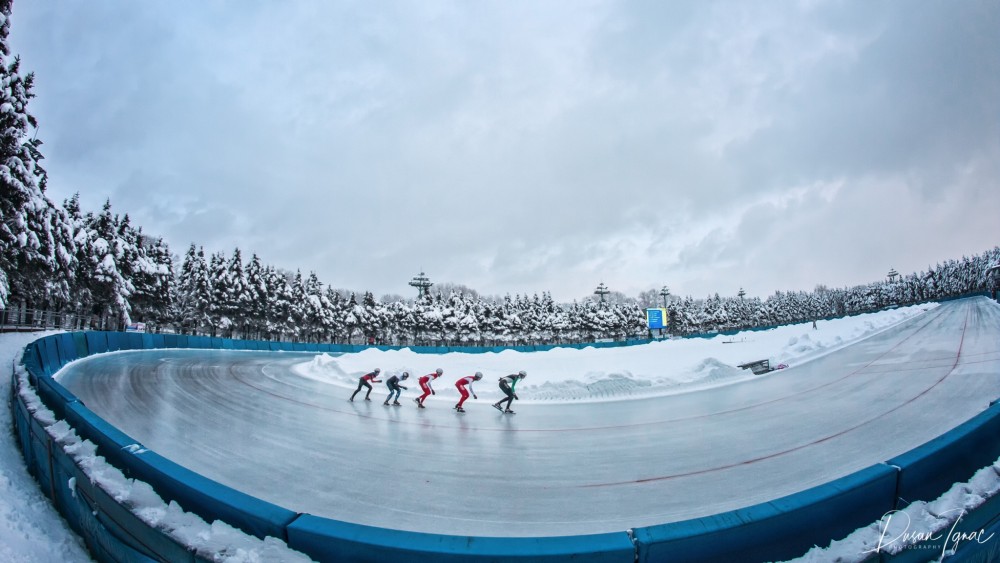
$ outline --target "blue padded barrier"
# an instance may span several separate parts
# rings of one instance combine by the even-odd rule
[[[877,521],[893,507],[897,474],[895,469],[883,464],[877,464],[837,480],[769,502],[716,515],[680,522],[634,529],[639,563],[662,562],[732,562],[780,561],[800,556],[815,545],[827,545],[831,538],[842,538],[857,529]]]
[[[55,336],[48,336],[41,339],[39,342],[40,349],[42,353],[42,362],[43,372],[47,375],[52,375],[61,367],[57,345]]]
[[[97,560],[127,563],[148,563],[171,560],[157,557],[151,553],[150,547],[168,543],[169,539],[148,526],[145,531],[148,536],[157,535],[162,537],[149,539],[150,546],[145,546],[130,536],[126,530],[116,523],[115,518],[122,516],[122,512],[128,510],[120,506],[109,514],[98,505],[98,497],[109,498],[64,454],[60,453],[56,456],[56,472],[61,478],[57,491],[57,507],[66,519],[74,523],[73,528],[84,540],[88,548]],[[164,550],[171,555],[178,555],[177,562],[182,563],[193,560],[189,555],[185,557],[183,550]],[[75,487],[70,490],[68,482],[69,477],[75,478]],[[133,514],[124,519],[132,523],[137,519]]]
[[[193,335],[186,336],[186,343],[183,345],[187,348],[196,349],[207,349],[211,348],[211,338],[209,337]]]
[[[13,404],[14,423],[19,446],[26,461],[31,458],[30,421],[32,419],[25,403],[19,396],[15,396]],[[33,473],[33,468],[28,464],[29,473]]]
[[[220,342],[218,348],[219,349],[231,350],[234,349],[234,340],[228,339],[220,339]]]
[[[72,332],[71,334],[76,347],[76,358],[78,359],[87,357],[90,353],[85,332]]]
[[[89,489],[90,497],[88,503],[96,509],[99,521],[118,539],[124,544],[143,555],[156,560],[181,563],[194,560],[193,554],[185,547],[181,545],[165,534],[147,524],[98,486]]]
[[[80,402],[74,402],[67,405],[65,412],[65,420],[72,426],[79,436],[92,442],[97,446],[97,453],[105,458],[108,462],[121,470],[130,478],[128,469],[133,454],[127,448],[134,445],[140,445],[135,439],[98,416]]]
[[[28,430],[33,470],[33,475],[38,482],[41,490],[48,498],[52,498],[52,485],[51,439],[39,421],[35,418],[30,418],[28,426]]]
[[[44,375],[43,361],[41,348],[36,341],[29,345],[26,349],[25,353],[21,359],[27,372],[29,381],[33,386],[37,385],[37,379]]]
[[[214,349],[220,349],[224,348],[223,341],[224,343],[224,339],[217,337],[212,337],[208,346],[209,348]]]
[[[76,341],[75,341],[73,333],[66,332],[56,335],[57,348],[58,348],[60,360],[60,365],[64,366],[78,358]]]
[[[36,391],[43,402],[54,414],[59,419],[64,419],[66,415],[66,411],[69,404],[78,402],[78,399],[68,390],[49,376],[39,377],[36,383]]]
[[[305,351],[306,347],[305,343],[294,342],[296,343],[292,343],[292,351]]]
[[[132,350],[139,350],[143,349],[143,333],[133,332],[123,334],[124,336],[123,349]]]
[[[1000,404],[995,404],[949,432],[888,461],[888,464],[898,467],[900,472],[897,494],[897,509],[917,500],[933,500],[949,489],[954,483],[968,480],[977,470],[993,463],[1000,455]]]
[[[634,563],[635,550],[626,532],[578,536],[526,538],[510,538],[451,536],[384,529],[337,521],[305,514],[288,525],[288,545],[320,562],[348,561],[362,563],[374,563],[386,561],[402,561],[417,563],[478,563],[506,561],[524,563],[556,563],[566,561],[581,563]]]
[[[207,521],[221,520],[250,534],[262,538],[269,535],[285,541],[285,526],[298,517],[296,513],[222,485],[175,463],[149,450],[131,455],[127,465],[133,477],[151,484],[164,500],[177,502],[181,507],[200,516]]]
[[[53,447],[53,455],[52,459],[54,488],[54,497],[53,502],[58,511],[62,514],[76,533],[82,535],[84,531],[81,525],[81,520],[79,512],[79,508],[74,489],[70,488],[70,479],[74,478],[78,481],[82,480],[90,484],[88,479],[77,477],[82,474],[67,453],[60,447]]]
[[[93,331],[85,332],[86,335],[88,350],[91,355],[103,353],[108,351],[107,333]]]
[[[180,348],[179,341],[179,335],[175,334],[164,334],[163,337],[163,344],[165,348]]]
[[[108,351],[118,351],[123,349],[124,343],[124,334],[117,332],[107,332],[106,336],[108,344]]]

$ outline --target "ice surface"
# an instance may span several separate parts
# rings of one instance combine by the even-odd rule
[[[977,414],[1000,392],[999,307],[987,299],[976,299],[887,314],[769,331],[708,340],[678,340],[637,347],[522,353],[421,355],[408,351],[372,351],[337,357],[312,354],[185,350],[111,353],[77,362],[59,374],[60,380],[95,411],[144,445],[220,482],[294,510],[359,523],[420,531],[489,536],[531,536],[604,532],[707,515],[770,500],[834,479],[911,449]],[[441,365],[446,372],[424,411],[413,406],[416,384],[403,394],[404,407],[383,407],[386,388],[377,384],[370,401],[347,402],[361,374],[380,366],[385,374],[405,370],[418,377]],[[526,368],[530,377],[518,386],[517,415],[503,415],[488,406],[500,396],[495,377]],[[476,370],[488,374],[462,415],[451,410],[458,396],[451,382]],[[733,366],[763,358],[792,367],[757,377]]]

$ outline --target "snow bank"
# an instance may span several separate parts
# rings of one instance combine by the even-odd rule
[[[452,401],[457,394],[452,384],[460,378],[481,370],[485,377],[475,390],[481,397],[493,400],[501,397],[496,385],[496,378],[525,369],[529,377],[517,386],[522,401],[596,401],[677,394],[732,384],[760,377],[736,366],[752,361],[768,359],[773,367],[783,363],[793,367],[870,336],[931,309],[938,304],[925,304],[828,321],[819,321],[815,330],[811,322],[755,332],[748,331],[736,335],[660,341],[645,345],[614,348],[559,348],[544,352],[519,352],[511,350],[478,354],[454,353],[439,355],[419,354],[409,349],[386,351],[374,349],[336,356],[320,354],[294,368],[299,375],[346,388],[355,388],[359,377],[377,367],[387,376],[407,371],[413,376],[425,375],[440,367],[446,372],[435,385],[438,396]]]
[[[917,501],[901,510],[886,514],[877,522],[857,530],[843,539],[834,541],[825,548],[815,547],[803,556],[792,561],[799,563],[818,563],[832,561],[843,563],[861,562],[877,553],[898,554],[928,539],[943,540],[942,551],[928,554],[928,560],[937,560],[969,542],[985,543],[996,539],[980,530],[964,535],[953,530],[958,520],[1000,492],[1000,458],[993,465],[980,470],[966,483],[957,483],[937,499],[931,502]]]

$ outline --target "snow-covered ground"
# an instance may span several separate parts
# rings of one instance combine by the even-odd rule
[[[544,352],[452,353],[441,355],[418,354],[408,349],[389,351],[373,349],[337,356],[321,354],[295,368],[300,375],[347,388],[356,388],[359,376],[380,367],[382,378],[405,371],[414,376],[422,376],[440,367],[445,371],[434,389],[442,397],[458,396],[452,382],[479,371],[485,375],[475,391],[484,398],[499,399],[496,378],[523,370],[529,375],[517,387],[525,402],[542,401],[551,402],[612,400],[633,397],[675,394],[735,383],[760,376],[736,366],[765,358],[772,366],[800,364],[855,342],[937,306],[926,304],[819,322],[785,326],[765,331],[741,333],[737,335],[657,341],[647,345],[611,348],[559,348]],[[410,378],[411,389],[417,382]]]
[[[72,532],[41,491],[36,482],[27,472],[23,459],[10,430],[12,426],[11,413],[6,403],[10,393],[13,363],[20,360],[25,345],[49,333],[5,333],[0,336],[0,389],[3,395],[3,405],[0,409],[0,489],[0,561],[32,563],[39,562],[69,562],[92,561],[81,539]]]
[[[732,336],[664,341],[643,346],[597,349],[558,349],[542,353],[523,353],[508,351],[502,353],[425,355],[406,350],[389,352],[372,350],[335,357],[321,354],[297,367],[300,374],[347,388],[355,388],[358,375],[380,366],[384,376],[406,370],[417,376],[442,366],[446,384],[438,387],[440,395],[454,394],[452,380],[482,370],[488,380],[523,369],[530,375],[520,387],[526,401],[594,401],[679,393],[718,386],[757,377],[735,365],[767,358],[773,367],[779,364],[798,365],[864,338],[937,306],[924,305],[817,323],[815,330],[810,323]],[[28,474],[10,431],[0,432],[0,561],[91,561],[80,539],[71,532]],[[937,530],[946,530],[962,508],[972,508],[1000,490],[1000,464],[979,472],[968,484],[959,484],[933,503],[916,503],[889,522],[875,523],[828,547],[808,553],[803,560],[861,560],[864,551],[876,547],[893,550],[901,548],[902,540],[886,545],[906,517],[914,523],[906,527],[912,533],[918,522],[929,523]],[[11,371],[25,344],[46,334],[0,334],[0,365],[7,366],[0,375],[0,390],[9,397]],[[10,411],[0,407],[0,426],[11,427]],[[487,398],[495,385],[489,384],[476,391]],[[890,523],[885,532],[882,523]]]

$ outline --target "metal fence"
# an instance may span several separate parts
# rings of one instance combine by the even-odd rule
[[[25,332],[54,329],[73,330],[105,330],[114,331],[121,330],[121,324],[115,320],[97,315],[82,315],[64,312],[58,312],[19,307],[17,308],[0,309],[0,332]]]

